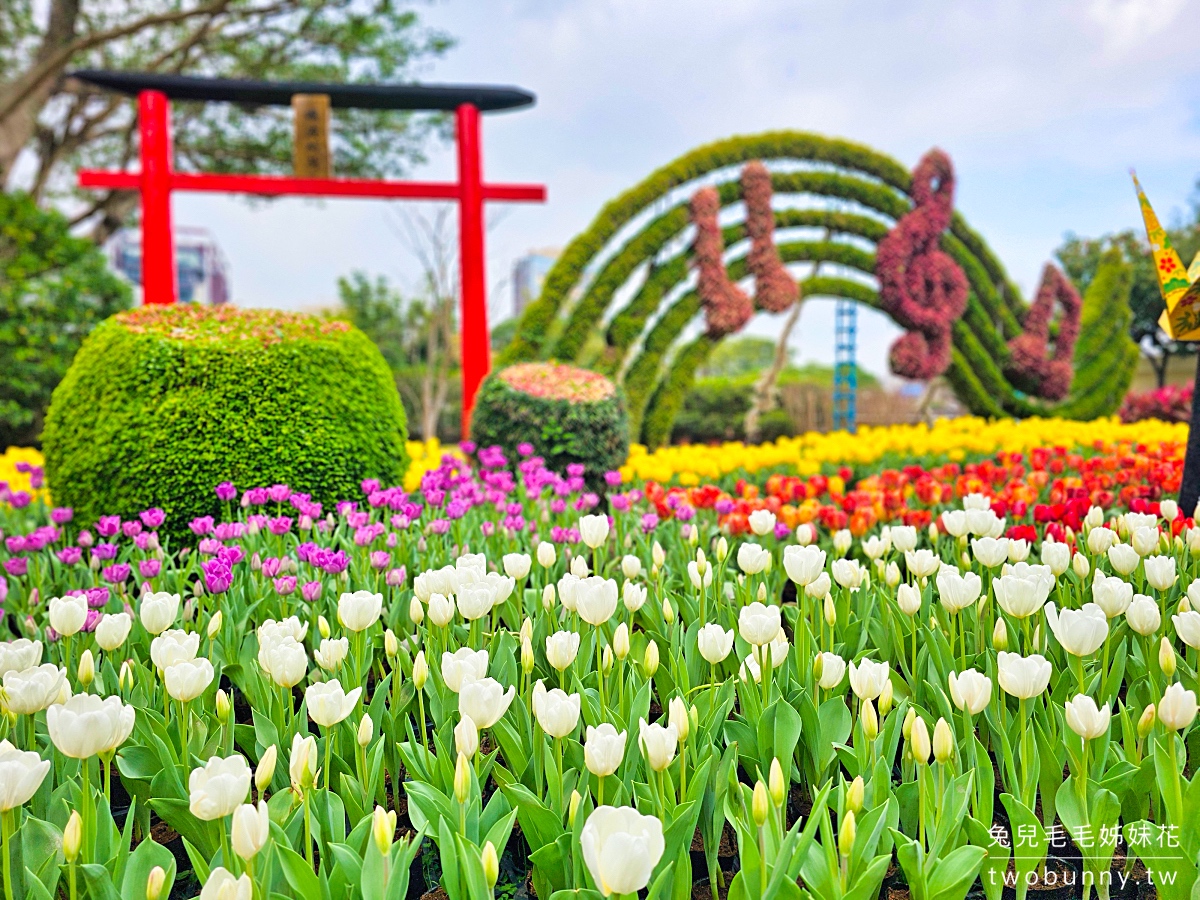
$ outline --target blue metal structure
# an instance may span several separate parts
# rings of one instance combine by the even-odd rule
[[[856,315],[857,304],[853,301],[840,299],[836,301],[835,320],[835,356],[833,398],[833,429],[855,432],[857,424],[857,384],[856,339],[857,326]]]

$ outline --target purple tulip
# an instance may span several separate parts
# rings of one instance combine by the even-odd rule
[[[481,523],[481,532],[486,537],[491,537],[495,531],[495,522],[488,520]]]
[[[264,577],[273,578],[281,572],[283,563],[281,558],[270,557],[261,560],[260,569]]]
[[[188,527],[195,535],[200,536],[209,534],[213,531],[214,525],[214,520],[212,516],[205,516],[195,518],[190,522]]]
[[[0,575],[0,605],[6,601],[8,593],[8,586],[7,579]]]
[[[114,559],[117,554],[118,548],[116,544],[104,542],[96,545],[92,550],[93,557],[100,560],[107,560]]]
[[[20,553],[26,551],[26,538],[22,535],[11,535],[5,538],[5,546],[9,554]]]
[[[51,510],[50,516],[52,521],[56,524],[65,524],[73,519],[73,509],[68,507],[56,507]]]
[[[87,528],[80,531],[76,542],[82,547],[88,547],[92,546],[94,539],[91,533]]]
[[[242,547],[235,545],[222,547],[217,553],[217,557],[225,562],[230,566],[235,565],[245,559],[245,552]]]
[[[656,529],[659,523],[659,518],[656,514],[651,512],[643,515],[641,519],[641,526],[644,533],[651,533]]]
[[[446,534],[450,528],[450,522],[446,519],[439,518],[432,520],[429,524],[429,529],[433,534],[440,535]]]
[[[140,560],[138,566],[140,576],[147,579],[157,577],[161,569],[161,561],[155,558]]]
[[[520,455],[524,457],[530,457],[534,452],[534,448],[532,444],[525,442],[518,444],[517,450]]]
[[[606,484],[611,487],[619,486],[622,482],[622,476],[620,472],[615,470],[609,470],[604,476]]]
[[[85,591],[88,601],[88,605],[93,609],[102,609],[108,604],[110,596],[110,590],[106,587],[101,586],[88,589]]]
[[[370,564],[372,568],[379,570],[386,568],[391,563],[391,553],[385,550],[373,551],[370,555]]]
[[[125,536],[129,538],[133,538],[139,535],[143,529],[142,523],[136,520],[130,520],[122,523],[122,531]]]
[[[293,519],[287,516],[279,516],[269,520],[268,527],[272,534],[279,536],[286,534],[291,530]]]
[[[219,541],[226,541],[240,538],[244,536],[246,528],[244,524],[240,522],[227,523],[223,522],[215,526],[214,535]]]
[[[340,550],[329,555],[322,567],[326,573],[335,575],[345,571],[351,561],[349,555],[344,551]]]
[[[160,508],[150,508],[140,513],[139,516],[146,528],[152,529],[156,529],[162,526],[165,521],[165,512]]]
[[[136,546],[140,550],[145,551],[149,549],[158,549],[159,543],[157,532],[152,531],[150,532],[143,532],[135,537],[134,541]]]
[[[632,505],[628,496],[624,494],[617,493],[609,496],[610,504],[615,511],[623,513],[630,511]]]
[[[211,593],[223,593],[228,590],[232,582],[232,571],[229,563],[220,557],[216,557],[201,564],[204,575],[205,588]]]
[[[715,512],[720,516],[725,516],[734,510],[735,504],[732,498],[720,498],[715,504],[714,507]]]
[[[116,535],[120,529],[121,524],[121,520],[119,516],[101,516],[98,520],[95,526],[97,533],[103,537],[112,537]]]
[[[269,498],[268,489],[259,487],[250,489],[244,492],[242,501],[243,506],[252,505],[262,505],[268,502]]]
[[[69,546],[58,551],[57,556],[62,564],[68,566],[73,566],[79,564],[82,559],[82,548],[74,546]]]
[[[9,502],[14,508],[19,509],[23,508],[29,505],[32,500],[31,494],[25,491],[18,491],[10,493]]]
[[[285,484],[276,484],[267,489],[268,496],[271,501],[277,503],[282,503],[287,501],[292,492],[290,487]]]
[[[308,602],[314,602],[320,598],[322,591],[322,585],[320,581],[310,581],[303,584],[301,588],[301,593],[304,600]]]
[[[289,576],[276,577],[273,582],[276,591],[279,595],[284,596],[292,594],[296,590],[297,584],[296,576]]]
[[[215,486],[215,492],[218,499],[223,502],[227,502],[234,499],[237,493],[236,489],[233,483],[228,481],[224,481]]]
[[[363,493],[368,495],[379,491],[380,487],[379,479],[369,478],[364,480],[360,483],[360,487]]]
[[[102,570],[102,575],[105,580],[113,584],[120,584],[124,582],[128,579],[132,569],[128,563],[119,563],[107,567]]]

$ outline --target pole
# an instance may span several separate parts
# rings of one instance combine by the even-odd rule
[[[463,391],[462,404],[462,437],[468,439],[471,413],[478,388],[490,369],[490,340],[487,321],[485,274],[483,203],[480,137],[480,112],[473,104],[461,104],[456,110],[459,193],[459,204],[461,319],[461,344]]]
[[[148,304],[174,304],[177,298],[175,257],[173,241],[170,200],[172,159],[169,100],[163,92],[147,90],[139,93],[139,118],[141,174],[143,303]]]
[[[1197,399],[1197,392],[1200,392],[1200,359],[1198,359],[1195,379],[1185,460],[1179,498],[1180,509],[1184,516],[1192,516],[1196,507],[1197,501],[1200,497],[1200,403]]]

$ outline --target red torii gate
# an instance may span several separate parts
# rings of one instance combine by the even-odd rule
[[[545,202],[547,190],[541,185],[483,183],[480,134],[480,113],[531,106],[535,96],[519,88],[474,86],[290,83],[234,80],[143,73],[82,70],[71,75],[95,86],[138,97],[140,172],[80,170],[79,187],[140,191],[142,208],[142,266],[144,303],[168,305],[177,301],[176,271],[171,212],[171,193],[176,190],[282,196],[360,197],[457,201],[459,209],[459,242],[462,328],[463,436],[467,435],[476,390],[490,369],[490,339],[487,321],[483,205],[485,201]],[[458,182],[426,182],[174,172],[169,100],[230,102],[251,106],[267,105],[288,106],[295,95],[326,95],[332,108],[455,111]]]

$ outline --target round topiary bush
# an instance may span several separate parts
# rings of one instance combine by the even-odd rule
[[[55,504],[73,507],[81,525],[108,513],[129,517],[152,506],[164,509],[168,517],[160,532],[177,540],[192,536],[186,525],[194,517],[221,513],[214,486],[229,480],[240,489],[283,483],[325,505],[360,494],[360,481],[369,476],[390,484],[399,483],[406,469],[406,418],[391,372],[376,346],[360,331],[345,322],[270,310],[175,305],[139,308],[108,318],[86,339],[52,399],[43,434],[47,477]]]
[[[550,469],[564,474],[571,463],[583,463],[589,486],[600,489],[605,472],[616,469],[626,461],[629,448],[629,423],[623,398],[611,380],[597,372],[552,362],[518,363],[491,374],[483,384],[476,399],[471,426],[472,438],[479,447],[501,446],[510,460],[520,459],[519,445],[530,444]]]

